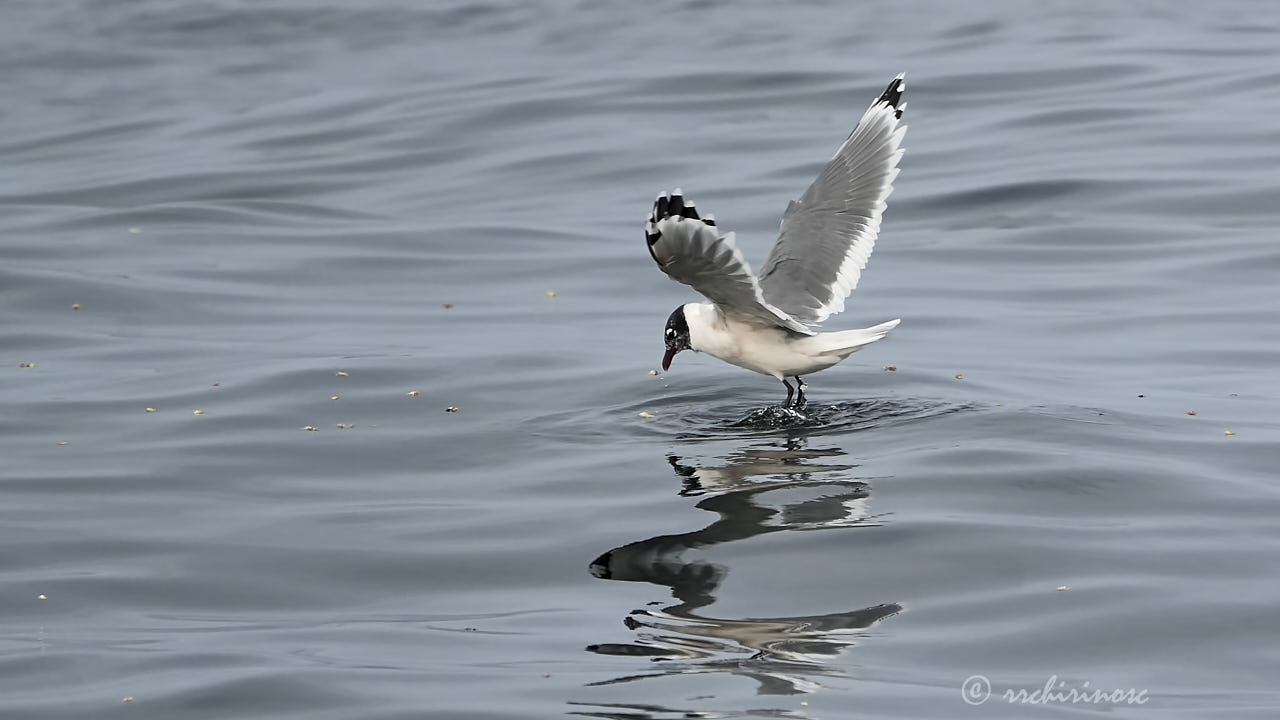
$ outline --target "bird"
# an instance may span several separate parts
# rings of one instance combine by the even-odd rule
[[[905,74],[899,74],[871,105],[825,167],[799,199],[790,202],[782,218],[779,236],[757,276],[736,244],[733,232],[721,234],[713,215],[701,216],[680,189],[658,195],[645,226],[647,248],[661,270],[675,281],[691,286],[711,302],[683,303],[670,314],[664,330],[663,372],[669,371],[673,358],[683,350],[706,353],[726,362],[782,381],[788,392],[782,407],[797,410],[806,404],[804,376],[830,368],[868,344],[884,338],[901,320],[895,319],[866,328],[820,333],[816,326],[845,308],[845,300],[856,286],[874,246],[902,153]]]

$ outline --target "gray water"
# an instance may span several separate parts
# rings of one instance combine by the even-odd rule
[[[0,715],[6,718],[1051,717],[1266,717],[1280,711],[1279,326],[1280,9],[1266,3],[512,3],[298,0],[104,3],[10,1],[0,31],[0,620]],[[643,248],[643,220],[657,191],[680,186],[760,264],[781,216],[893,74],[908,72],[907,151],[875,255],[836,330],[903,318],[892,336],[808,381],[813,405],[805,422],[769,419],[784,390],[776,381],[689,353],[657,377],[665,316],[696,295],[659,274]],[[1143,702],[1006,701],[1004,691],[1132,689]],[[960,686],[980,674],[994,691],[979,709],[967,705]]]

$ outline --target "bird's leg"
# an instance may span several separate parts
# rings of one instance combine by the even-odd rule
[[[804,406],[806,403],[806,399],[804,393],[805,385],[799,376],[795,376],[795,379],[798,385],[798,395],[795,406],[797,409]]]
[[[791,403],[794,390],[792,386],[784,378],[782,381],[784,385],[787,389],[788,394],[786,399],[782,407],[787,408],[791,407]]]

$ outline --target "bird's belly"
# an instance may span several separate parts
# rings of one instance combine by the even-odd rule
[[[766,348],[754,353],[750,353],[744,358],[745,362],[738,362],[734,364],[768,375],[781,378],[807,375],[831,367],[839,358],[810,356],[788,348],[784,349]]]
[[[770,329],[753,333],[738,334],[731,342],[716,343],[700,349],[724,361],[758,373],[780,378],[810,374],[830,367],[840,360],[830,356],[815,356],[801,351],[785,332]]]

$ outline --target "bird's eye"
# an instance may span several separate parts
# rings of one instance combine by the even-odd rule
[[[667,336],[668,335],[673,335],[675,331],[674,330],[673,328],[667,328],[665,332]]]

